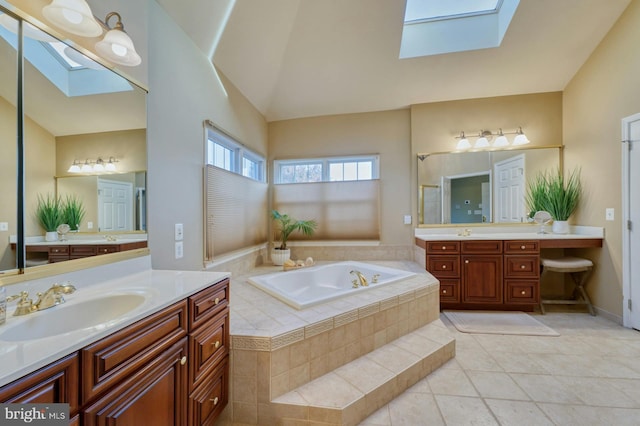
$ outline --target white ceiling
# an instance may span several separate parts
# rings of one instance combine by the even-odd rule
[[[269,121],[302,117],[404,108],[412,104],[461,99],[563,90],[628,5],[631,0],[522,0],[500,47],[496,48],[398,60],[404,12],[404,0],[191,0],[187,2],[172,0],[157,0],[206,55],[213,56],[213,62]]]

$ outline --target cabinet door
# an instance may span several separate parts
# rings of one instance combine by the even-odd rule
[[[198,388],[194,391],[190,397],[189,410],[189,425],[196,426],[213,425],[215,421],[226,405],[228,401],[228,387],[229,371],[228,356],[226,356],[206,378]]]
[[[429,255],[427,258],[427,270],[437,278],[458,278],[460,275],[460,257],[457,255],[448,256],[444,255],[433,256]]]
[[[503,299],[502,272],[502,255],[462,255],[462,283],[463,289],[462,302],[471,303],[502,303]]]
[[[85,409],[82,415],[84,426],[104,425],[115,426],[149,425],[162,426],[187,425],[188,385],[188,375],[186,362],[187,346],[186,336],[175,345],[166,350],[144,367],[119,385],[111,389],[94,403]]]
[[[77,353],[73,353],[35,372],[4,386],[0,390],[0,402],[5,403],[68,403],[72,416],[78,408],[79,366]]]

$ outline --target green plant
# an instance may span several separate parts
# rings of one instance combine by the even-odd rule
[[[314,220],[297,220],[286,214],[281,214],[276,210],[272,210],[271,215],[274,220],[278,222],[280,238],[280,246],[278,248],[283,250],[287,248],[286,243],[291,233],[297,230],[306,236],[312,236],[317,226],[317,222]]]
[[[67,195],[64,201],[62,206],[63,222],[69,225],[71,230],[76,231],[79,229],[80,224],[86,213],[85,209],[81,200],[77,196],[73,195]]]
[[[554,172],[546,173],[540,173],[529,183],[527,195],[526,196],[527,204],[533,212],[541,210],[549,212],[552,217],[555,221],[566,221],[573,214],[577,207],[582,194],[582,189],[580,181],[580,169],[575,169],[570,173],[566,180],[559,168]]]
[[[38,197],[36,209],[36,216],[40,224],[45,230],[47,232],[52,232],[56,231],[58,226],[63,223],[63,212],[61,199],[50,194],[45,197],[39,194]]]

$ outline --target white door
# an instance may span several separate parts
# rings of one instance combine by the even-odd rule
[[[623,325],[640,330],[640,262],[636,261],[640,258],[640,126],[640,114],[622,119],[623,159],[623,175],[622,179],[623,197]]]
[[[98,179],[98,224],[100,232],[111,231],[133,231],[133,187],[132,183]]]
[[[525,156],[522,154],[494,164],[495,186],[495,209],[494,214],[496,222],[522,222],[527,215],[524,202],[525,196]]]

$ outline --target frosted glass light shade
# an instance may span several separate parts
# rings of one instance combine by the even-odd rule
[[[80,173],[81,171],[81,170],[80,166],[76,163],[74,162],[70,167],[68,170],[69,173]]]
[[[501,147],[508,146],[509,144],[509,142],[506,136],[502,135],[501,135],[497,137],[493,143],[493,146],[496,147]]]
[[[462,138],[458,143],[456,147],[457,150],[462,150],[471,148],[471,145],[468,139],[466,138]]]
[[[105,170],[109,172],[115,172],[116,170],[116,165],[111,161],[109,161],[105,166]]]
[[[112,29],[106,33],[102,41],[95,44],[96,50],[101,56],[109,61],[120,65],[129,66],[136,66],[141,63],[141,59],[136,51],[132,40],[125,32],[118,29]]]
[[[487,138],[483,136],[483,137],[478,138],[475,142],[474,147],[477,148],[485,148],[490,146],[489,142]]]
[[[517,134],[514,140],[513,145],[515,146],[524,145],[530,143],[530,142],[524,133],[519,133],[521,134]]]
[[[103,31],[101,26],[95,19],[89,6],[85,0],[53,0],[49,5],[45,6],[42,10],[44,17],[57,27],[67,32],[85,37],[97,37],[101,35]]]
[[[93,171],[93,167],[87,162],[81,166],[81,172],[85,173],[89,173]]]

